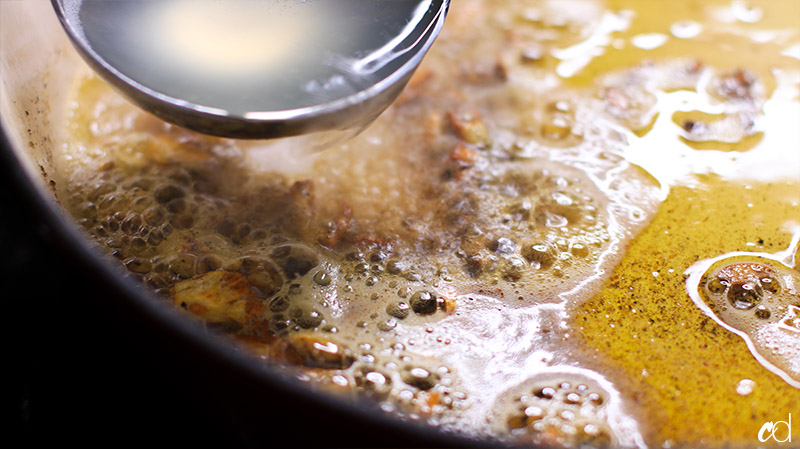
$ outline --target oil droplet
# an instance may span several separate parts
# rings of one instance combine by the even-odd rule
[[[669,38],[667,35],[659,33],[647,33],[645,34],[640,34],[635,36],[631,39],[631,43],[636,47],[645,50],[651,50],[659,47],[665,44]]]
[[[737,0],[732,3],[732,9],[734,17],[741,22],[752,23],[758,22],[763,16],[763,9],[749,5],[748,2],[741,0]]]
[[[743,379],[737,384],[736,391],[739,395],[746,396],[752,393],[754,389],[755,383],[753,380],[747,379]]]
[[[682,39],[687,39],[695,37],[700,34],[702,30],[702,26],[700,23],[692,21],[681,21],[673,23],[670,28],[670,32],[674,37]]]

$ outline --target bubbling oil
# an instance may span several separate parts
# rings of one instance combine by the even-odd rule
[[[794,265],[793,257],[800,237],[798,232],[790,249],[783,252],[785,257],[754,253],[735,253],[699,262],[688,269],[687,286],[693,299],[703,311],[724,326],[744,339],[755,357],[765,366],[794,386],[800,388],[800,289],[800,277]]]
[[[337,382],[373,396],[400,416],[430,418],[441,425],[499,437],[503,432],[481,426],[486,414],[508,412],[506,405],[496,405],[496,392],[527,380],[531,373],[514,368],[520,364],[536,372],[557,363],[576,363],[569,351],[541,336],[565,334],[564,313],[596,290],[619,256],[616,250],[646,225],[661,195],[660,186],[634,165],[585,149],[582,161],[525,156],[510,160],[515,149],[478,150],[464,146],[475,135],[445,131],[437,136],[445,145],[415,143],[440,154],[432,164],[426,152],[419,152],[404,170],[405,204],[380,201],[393,185],[370,182],[371,194],[365,197],[334,178],[344,165],[331,166],[320,156],[310,178],[254,172],[244,164],[246,151],[235,142],[199,136],[142,116],[123,104],[102,111],[102,122],[118,116],[125,131],[112,127],[87,139],[101,142],[96,151],[72,153],[71,182],[66,193],[67,203],[81,224],[132,273],[179,308],[232,335],[251,349],[285,363],[296,363],[322,370],[320,383]],[[607,419],[624,420],[624,408],[617,401],[612,413],[603,413],[580,428],[598,426],[609,439],[634,448],[639,438],[635,427],[599,423]],[[367,142],[385,133],[377,128],[353,143],[354,156],[379,156],[383,162],[400,162],[405,154],[391,151],[405,136],[375,152]],[[79,88],[85,98],[111,96],[97,79],[88,79]],[[416,121],[417,110],[399,110],[403,121]],[[292,355],[287,360],[274,345],[288,344]],[[592,157],[592,176],[580,168]],[[397,116],[376,125],[395,123]],[[357,172],[359,161],[347,165]],[[436,195],[420,195],[435,188]],[[475,329],[484,329],[476,340]]]
[[[520,444],[542,443],[565,447],[752,446],[761,423],[793,408],[800,395],[793,383],[794,341],[761,333],[792,323],[797,284],[795,261],[768,253],[795,234],[800,203],[797,176],[799,135],[786,126],[799,112],[796,88],[800,66],[778,46],[758,47],[778,69],[766,70],[757,62],[729,61],[737,52],[690,51],[683,42],[700,45],[732,25],[698,17],[690,3],[677,3],[675,14],[656,22],[674,35],[649,45],[637,20],[648,21],[646,1],[607,11],[598,2],[584,1],[576,15],[556,1],[535,6],[516,0],[460,0],[449,16],[449,24],[399,101],[358,138],[321,154],[297,173],[277,172],[251,165],[253,144],[199,136],[141,114],[92,77],[78,80],[71,128],[75,136],[60,160],[69,179],[60,196],[88,233],[171,304],[258,355],[297,373],[299,379],[338,394],[371,398],[386,412],[456,432]],[[700,300],[687,295],[683,271],[702,258],[719,263],[698,269]],[[576,70],[574,77],[556,76],[563,63]],[[748,349],[739,328],[758,344]],[[732,252],[760,246],[741,259]],[[761,357],[775,343],[783,352]],[[659,59],[642,61],[643,52],[655,52]]]

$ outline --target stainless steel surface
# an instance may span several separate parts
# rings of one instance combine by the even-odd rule
[[[215,15],[185,18],[187,12],[221,4],[216,0],[182,0],[109,2],[104,0],[52,0],[57,15],[79,52],[97,72],[142,108],[170,122],[208,134],[238,138],[278,138],[323,131],[360,129],[370,123],[398,96],[443,26],[450,0],[348,0],[337,2],[314,1],[297,3],[272,0],[238,3],[249,5],[245,14],[228,16],[229,26],[202,32]],[[172,30],[162,36],[157,32],[154,17],[162,17],[164,8],[174,9],[166,21],[192,25],[181,46],[165,51],[177,38],[171,25],[162,28]],[[283,17],[267,27],[261,23],[274,11],[288,6],[313,12],[316,21],[310,25],[303,14],[296,24],[287,25]],[[251,67],[250,61],[269,51],[278,46],[281,54]],[[202,61],[177,62],[197,47]],[[229,60],[243,64],[241,70],[222,67],[219,62]],[[327,16],[340,18],[334,26],[323,25]],[[302,38],[291,47],[288,35]],[[230,30],[236,31],[236,39],[226,40]],[[236,28],[248,28],[247,32],[239,33]],[[223,8],[236,10],[228,2]]]

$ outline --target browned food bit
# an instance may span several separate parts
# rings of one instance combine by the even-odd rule
[[[345,369],[351,366],[355,360],[353,352],[343,343],[331,338],[309,333],[296,333],[289,336],[287,340],[293,351],[295,351],[305,365],[312,367],[331,369]]]
[[[355,223],[354,222],[352,209],[348,205],[344,204],[341,208],[340,214],[336,219],[329,222],[323,234],[318,237],[318,243],[328,248],[336,248],[344,240],[346,236],[351,230]]]
[[[711,82],[708,87],[710,93],[724,100],[740,100],[749,101],[757,98],[757,78],[752,72],[738,68],[737,70],[717,76]]]
[[[488,128],[477,111],[473,111],[468,113],[457,113],[449,110],[447,113],[448,122],[455,135],[465,143],[474,145],[483,144],[488,144],[490,139]]]
[[[461,143],[459,143],[449,152],[447,161],[448,163],[448,167],[445,172],[445,179],[454,178],[457,180],[463,179],[469,168],[473,167],[478,159],[478,152]]]
[[[171,289],[170,293],[173,303],[210,323],[223,324],[234,323],[243,328],[248,322],[249,315],[248,311],[254,303],[259,302],[245,276],[239,273],[223,271],[213,271],[194,278],[179,282]]]
[[[441,300],[440,304],[440,308],[446,313],[451,313],[455,312],[457,305],[457,301],[455,297],[449,296],[441,296],[440,299]]]
[[[450,162],[452,162],[462,167],[470,167],[478,160],[478,152],[460,143],[451,150],[448,157]]]
[[[492,62],[486,61],[481,61],[470,64],[464,64],[461,69],[462,73],[461,78],[468,83],[472,85],[489,85],[500,84],[508,81],[508,73],[509,69],[507,64],[499,57]]]
[[[240,335],[234,335],[235,341],[241,344],[247,349],[251,351],[255,354],[275,363],[285,363],[293,365],[302,365],[302,360],[295,350],[289,344],[286,340],[274,337],[268,338],[255,338],[250,336]]]

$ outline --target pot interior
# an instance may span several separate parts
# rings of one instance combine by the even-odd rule
[[[231,335],[231,345],[202,341],[220,352],[256,354],[233,363],[268,359],[289,369],[301,391],[365,394],[393,418],[433,422],[453,434],[501,439],[505,443],[578,445],[581,441],[624,447],[750,444],[761,423],[781,418],[800,398],[798,273],[799,136],[797,26],[787,21],[792,3],[749,9],[738,2],[711,1],[701,9],[689,0],[662,14],[643,2],[550,2],[459,0],[437,44],[397,103],[359,137],[306,159],[282,157],[308,141],[245,143],[198,136],[140,114],[89,73],[70,48],[46,2],[1,2],[3,127],[31,184],[74,229],[76,223],[119,257],[126,270],[152,287],[142,301],[202,319],[209,331]],[[62,142],[84,152],[87,171],[60,169],[82,163],[58,158]],[[59,124],[85,123],[78,140]],[[82,95],[84,108],[69,104],[75,91]]]

